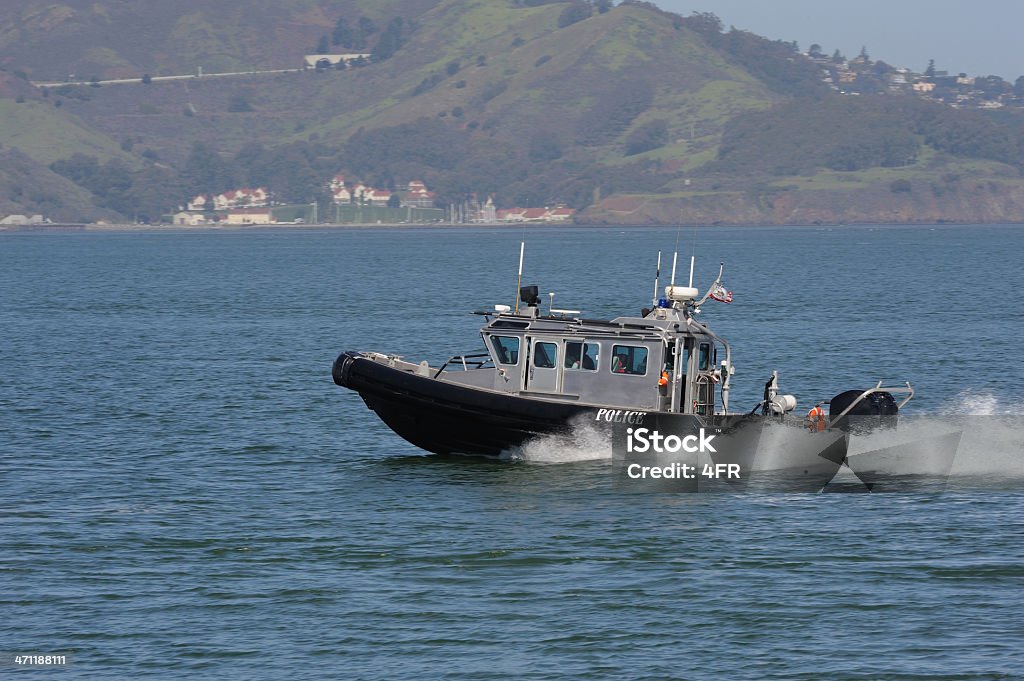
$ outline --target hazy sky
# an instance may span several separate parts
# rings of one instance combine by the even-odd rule
[[[857,56],[862,46],[867,46],[871,59],[880,59],[895,66],[905,66],[919,72],[925,69],[929,59],[935,58],[937,69],[980,75],[998,75],[1011,81],[1024,74],[1024,2],[1019,0],[654,0],[663,8],[686,15],[694,11],[709,11],[719,15],[727,29],[730,25],[774,39],[796,40],[803,51],[816,42],[830,55],[837,47],[848,57]]]

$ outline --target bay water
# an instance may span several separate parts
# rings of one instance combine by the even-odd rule
[[[1021,358],[1024,228],[1003,226],[916,227],[398,229],[0,235],[0,669],[26,678],[567,679],[1024,679],[1024,484],[950,489],[940,494],[632,494],[616,489],[599,442],[554,440],[535,442],[508,462],[427,455],[393,435],[354,394],[332,384],[330,362],[344,349],[376,350],[437,362],[482,347],[476,310],[514,303],[520,240],[526,242],[525,284],[539,284],[543,299],[597,318],[637,312],[651,302],[657,252],[663,250],[662,285],[679,250],[679,283],[696,256],[696,286],[705,290],[723,261],[734,304],[707,303],[701,319],[733,343],[735,409],[753,408],[773,368],[802,409],[845,390],[910,380],[918,394],[905,412],[930,415],[1020,415],[1024,409],[1024,362]],[[14,654],[68,654],[64,669],[18,668]],[[998,445],[1019,466],[1024,437],[1010,431]]]

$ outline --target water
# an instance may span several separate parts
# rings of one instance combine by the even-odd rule
[[[5,235],[0,238],[0,457],[3,479],[0,503],[0,650],[4,654],[70,652],[73,664],[64,671],[21,671],[19,678],[392,678],[969,679],[1024,678],[1024,496],[1019,485],[931,494],[651,495],[617,492],[595,442],[537,442],[519,465],[427,456],[392,435],[355,396],[332,385],[329,364],[343,348],[376,349],[434,361],[479,347],[479,320],[466,312],[513,301],[519,239],[527,237],[527,281],[556,292],[555,304],[603,317],[649,304],[657,249],[698,255],[697,284],[705,288],[723,259],[735,305],[708,304],[704,318],[733,343],[736,366],[734,406],[754,406],[773,367],[802,406],[883,379],[914,382],[918,414],[1020,414],[1024,408],[1024,365],[1020,359],[1023,229],[1006,227],[706,230],[632,229],[425,230],[131,234]]]

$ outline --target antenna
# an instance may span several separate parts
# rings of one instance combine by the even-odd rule
[[[694,267],[695,261],[695,256],[691,255],[690,269],[689,278],[689,285],[688,283],[689,288],[693,288]]]
[[[660,271],[662,252],[658,251],[658,256],[656,273],[656,277],[654,285],[654,297],[652,301],[652,306],[657,307],[659,297],[660,279]]]
[[[675,252],[673,258],[673,262],[671,280],[671,286],[675,287],[675,281],[677,265],[678,256],[678,252]]]
[[[521,288],[521,284],[525,246],[525,240],[521,244],[517,283],[517,288],[515,301],[515,314],[518,315],[519,305],[519,289]]]

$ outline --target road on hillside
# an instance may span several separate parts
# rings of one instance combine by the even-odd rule
[[[304,72],[307,68],[284,69],[214,73],[164,76],[151,76],[151,82],[158,82],[236,76]],[[94,84],[101,85],[134,84],[139,84],[143,82],[141,77],[135,78],[114,79],[93,81],[32,82],[34,86],[42,88],[51,88],[69,85],[80,85],[89,86]]]

